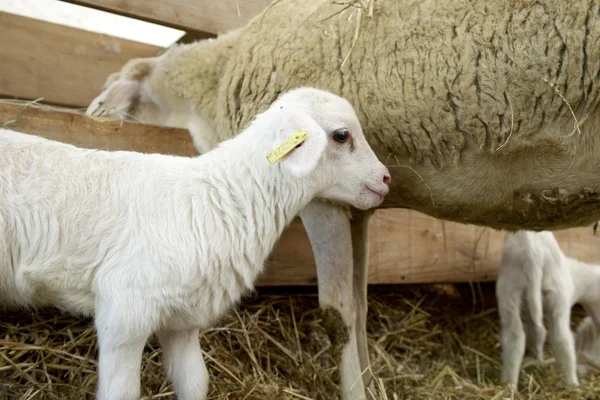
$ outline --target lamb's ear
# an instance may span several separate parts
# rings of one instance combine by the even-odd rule
[[[292,174],[297,177],[303,177],[309,175],[315,168],[318,164],[323,154],[327,144],[327,140],[326,133],[315,120],[306,114],[297,112],[291,113],[287,112],[285,116],[281,118],[275,139],[272,147],[273,151],[287,140],[294,137],[301,130],[305,131],[308,135],[302,143],[276,162],[282,164]]]

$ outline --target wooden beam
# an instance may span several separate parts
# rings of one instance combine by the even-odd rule
[[[504,233],[487,228],[442,221],[414,211],[398,209],[377,210],[370,223],[370,255],[369,284],[454,282],[471,282],[495,280],[499,264]],[[117,150],[133,150],[143,152],[156,152],[188,156],[196,155],[188,130],[154,126],[102,118],[93,118],[82,114],[46,107],[0,102],[0,126],[84,147]],[[313,285],[317,283],[314,259],[309,240],[300,221],[296,219],[286,230],[268,261],[265,272],[258,281],[257,286]],[[565,254],[590,262],[600,262],[600,236],[594,236],[592,226],[554,232]]]
[[[244,26],[252,18],[261,12],[272,3],[272,0],[173,0],[166,1],[160,0],[62,0],[68,2],[143,20],[187,31],[198,31],[216,35]]]
[[[414,211],[389,209],[377,211],[370,224],[370,257],[369,282],[381,284],[451,282],[473,282],[492,281],[496,279],[500,262],[505,232],[483,227],[439,220]],[[600,235],[595,237],[591,226],[555,231],[554,235],[565,254],[587,262],[600,263]]]
[[[149,57],[157,55],[162,49],[158,47],[99,34],[7,13],[0,12],[0,83],[0,96],[30,99],[44,98],[44,102],[81,107],[87,107],[93,98],[99,94],[108,75],[119,70],[128,60],[138,57]]]
[[[73,144],[79,147],[112,150],[133,150],[146,153],[161,153],[188,156],[193,156],[197,155],[188,131],[183,129],[142,124],[134,122],[105,118],[89,117],[82,113],[59,110],[53,107],[18,103],[4,102],[0,101],[0,125],[17,131],[41,136],[49,139]]]

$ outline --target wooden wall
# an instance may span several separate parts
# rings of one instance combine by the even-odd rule
[[[93,98],[99,94],[108,75],[119,70],[131,58],[156,56],[161,48],[33,19],[0,12],[0,96],[33,99],[43,97],[45,102],[80,107],[87,107]]]

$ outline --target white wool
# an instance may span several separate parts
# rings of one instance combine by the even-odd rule
[[[537,355],[538,359],[543,360],[543,348],[546,337],[546,330],[543,323],[543,316],[546,315],[549,323],[550,341],[558,364],[567,383],[577,385],[575,342],[570,327],[571,307],[578,302],[590,313],[595,316],[600,312],[600,266],[583,262],[567,256],[561,250],[553,234],[547,231],[541,232],[520,231],[515,233],[508,233],[505,238],[501,264],[496,289],[501,324],[502,356],[502,382],[517,386],[520,367],[524,355],[526,339]],[[521,308],[523,308],[526,323],[524,328],[521,318]]]
[[[94,316],[99,342],[99,399],[137,399],[139,395],[139,371],[143,346],[150,334],[156,333],[165,353],[165,364],[180,399],[206,398],[207,374],[198,345],[197,331],[211,325],[251,288],[284,227],[316,196],[367,209],[378,205],[389,189],[384,177],[390,174],[366,143],[356,116],[348,102],[328,92],[305,88],[286,93],[240,134],[200,157],[190,158],[119,151],[113,152],[83,149],[4,129],[0,130],[0,303],[12,306],[56,306],[70,312]],[[265,158],[272,149],[302,127],[310,134],[304,143],[274,165]],[[341,128],[351,130],[353,145],[334,142],[331,133]]]

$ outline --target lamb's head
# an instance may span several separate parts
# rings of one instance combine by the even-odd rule
[[[270,111],[278,113],[275,143],[272,144],[274,149],[300,129],[308,133],[307,139],[281,160],[282,168],[286,169],[297,178],[308,178],[319,186],[318,197],[349,204],[359,209],[367,209],[379,205],[388,192],[391,179],[389,171],[377,158],[364,136],[361,126],[353,108],[348,101],[329,92],[311,88],[300,88],[285,93],[271,106]]]

